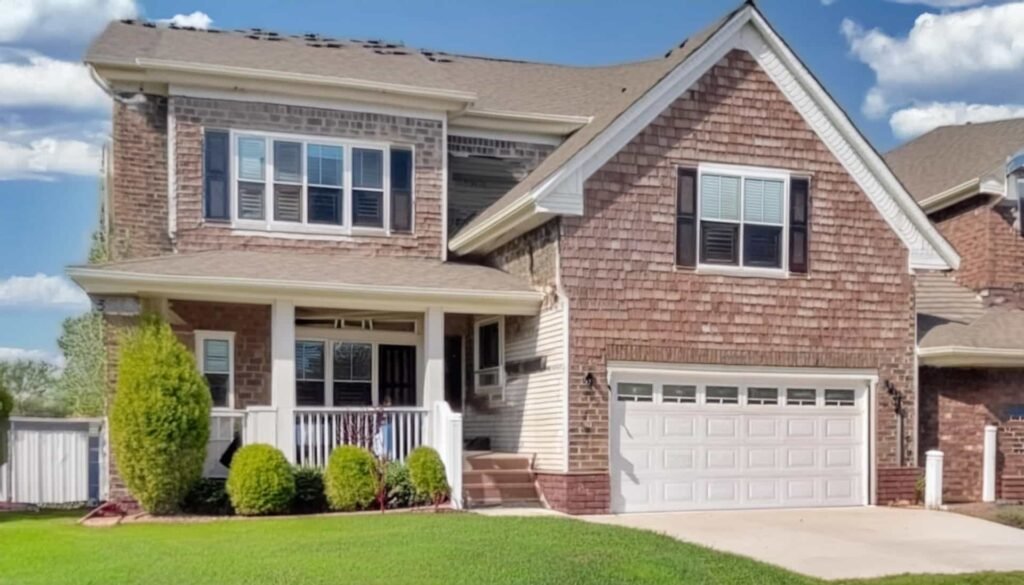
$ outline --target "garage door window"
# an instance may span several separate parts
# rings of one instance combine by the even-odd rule
[[[748,390],[747,404],[752,405],[778,405],[778,388],[750,387]]]
[[[791,388],[787,390],[787,395],[786,404],[790,406],[815,406],[817,391],[814,389],[801,389]]]
[[[708,386],[706,389],[706,404],[738,404],[739,400],[739,392],[737,387],[721,386]]]
[[[640,384],[620,383],[617,387],[617,400],[623,402],[653,402],[653,385],[649,384]]]
[[[854,390],[844,389],[825,389],[825,406],[830,406],[851,407],[855,405],[855,394]]]
[[[696,403],[697,399],[697,391],[696,386],[688,385],[664,385],[662,391],[662,401],[665,403]]]

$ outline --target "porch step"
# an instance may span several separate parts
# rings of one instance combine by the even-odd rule
[[[534,477],[531,471],[527,470],[513,469],[490,469],[486,470],[471,470],[463,472],[463,481],[465,485],[500,484],[517,483],[521,484],[528,483],[532,484]]]
[[[477,451],[470,451],[465,453],[464,462],[464,471],[503,470],[522,470],[529,471],[531,468],[531,457],[525,455]]]
[[[467,452],[465,456],[463,478],[463,485],[466,507],[481,507],[511,505],[540,505],[540,501],[536,488],[532,468],[532,457],[527,455],[486,452]]]
[[[539,500],[534,483],[522,483],[494,485],[464,485],[465,499],[469,507],[517,504],[538,503]]]

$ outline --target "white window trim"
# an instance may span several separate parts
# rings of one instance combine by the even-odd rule
[[[228,342],[228,365],[229,369],[228,388],[228,406],[214,406],[212,411],[229,411],[235,409],[235,331],[194,330],[194,351],[200,372],[205,378],[205,361],[204,348],[206,340],[220,340]]]
[[[415,145],[396,144],[381,141],[345,139],[315,135],[305,135],[238,129],[229,129],[229,208],[231,229],[244,231],[338,236],[391,236],[391,149],[410,150],[412,162],[412,178],[410,186],[410,201],[411,223],[409,232],[394,232],[399,236],[414,236],[416,228],[416,158]],[[307,223],[308,203],[307,146],[311,144],[342,147],[342,221],[341,225],[315,224]],[[352,225],[353,186],[352,181],[352,151],[355,147],[383,151],[382,204],[383,226],[379,228]],[[302,167],[301,222],[275,221],[273,216],[274,155],[272,143],[276,140],[302,143],[301,160]],[[237,140],[242,136],[265,140],[264,220],[239,219],[238,214],[238,191],[239,173]]]
[[[500,390],[502,400],[505,400],[505,384],[506,380],[505,371],[505,321],[503,316],[480,319],[474,322],[474,337],[473,341],[474,349],[474,389],[483,391]],[[496,368],[489,368],[485,370],[480,368],[480,328],[496,323],[498,327],[498,350],[499,362]],[[480,384],[481,374],[490,372],[496,369],[498,376],[498,383],[494,385],[484,385]]]
[[[789,255],[790,209],[790,181],[792,177],[804,175],[780,169],[707,163],[698,164],[696,181],[697,197],[695,215],[697,274],[778,278],[786,278],[790,275],[788,265]],[[783,214],[780,268],[752,267],[743,267],[744,249],[744,225],[751,222],[745,222],[745,179],[779,180],[783,182]],[[701,190],[702,179],[705,174],[711,175],[736,177],[740,180],[739,221],[721,220],[708,220],[723,223],[734,223],[739,225],[738,244],[738,265],[731,265],[702,263],[701,204]]]
[[[375,407],[379,405],[378,369],[378,348],[381,343],[362,340],[343,339],[327,337],[300,336],[295,339],[296,343],[307,342],[324,344],[324,399],[322,407],[327,408],[334,407],[333,396],[334,373],[333,358],[335,345],[345,343],[371,345],[371,404],[365,407]],[[296,406],[300,409],[313,408],[318,408],[322,406]],[[297,383],[299,378],[294,374]]]

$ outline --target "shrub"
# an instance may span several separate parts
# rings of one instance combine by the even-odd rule
[[[245,515],[264,515],[281,513],[288,510],[296,493],[296,483],[292,468],[281,451],[269,445],[261,444],[253,444],[240,448],[232,460],[226,486],[231,503],[238,514]]]
[[[225,480],[216,478],[202,478],[194,484],[187,494],[182,507],[183,511],[191,514],[217,516],[233,515],[234,511],[227,493]]]
[[[325,512],[328,508],[327,500],[325,496],[323,474],[320,469],[308,467],[297,467],[294,472],[295,480],[295,495],[293,499],[291,508],[294,513],[301,514],[313,514]]]
[[[7,440],[8,435],[7,428],[7,420],[13,408],[13,398],[1,384],[0,387],[0,465],[6,464],[6,456],[8,451]]]
[[[349,445],[336,448],[330,455],[324,480],[326,496],[331,508],[340,511],[349,511],[367,508],[373,503],[377,496],[376,468],[377,464],[372,454],[365,448]]]
[[[198,371],[191,352],[179,342],[169,326],[156,317],[146,316],[140,325],[122,338],[119,362],[117,389],[110,418],[111,441],[118,469],[128,488],[144,509],[154,514],[167,514],[177,511],[189,489],[201,477],[208,439],[211,398],[207,384]]]
[[[403,462],[393,461],[387,464],[385,475],[385,482],[387,498],[387,504],[389,508],[402,508],[429,503],[429,501],[417,494],[411,482],[408,468]]]
[[[438,453],[430,447],[422,446],[413,450],[408,457],[408,465],[411,482],[418,496],[422,497],[436,505],[440,504],[449,493],[449,487],[447,483],[444,465]]]

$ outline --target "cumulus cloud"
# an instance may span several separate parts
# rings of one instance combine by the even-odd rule
[[[977,5],[985,0],[888,0],[891,2],[902,4],[917,4],[924,5],[935,8],[960,8]]]
[[[17,49],[0,49],[0,107],[53,107],[79,110],[109,108],[110,100],[91,78],[87,69],[83,64],[53,59],[33,51]]]
[[[206,30],[212,25],[213,21],[211,17],[205,13],[200,11],[195,11],[190,14],[178,14],[168,19],[161,19],[156,22],[163,24],[172,24],[179,27],[190,27],[198,29]]]
[[[29,308],[60,308],[86,310],[91,306],[87,295],[75,285],[63,277],[46,275],[38,272],[35,276],[13,276],[6,279],[0,280],[0,308],[20,307]]]
[[[24,144],[0,141],[0,180],[52,180],[55,175],[95,175],[99,174],[102,149],[100,145],[79,140],[51,138],[43,138]]]
[[[937,102],[912,106],[897,111],[890,117],[890,124],[895,136],[902,139],[913,138],[940,126],[959,124],[987,122],[1011,118],[1024,117],[1024,105],[1016,105],[1008,104],[1000,105],[970,104],[962,102],[936,103]]]
[[[89,39],[101,30],[110,20],[136,17],[139,13],[135,0],[3,0],[3,8],[0,12],[0,42],[7,43],[29,40],[44,39],[71,39],[82,40]]]
[[[29,349],[6,347],[0,347],[0,362],[31,361],[43,361],[51,363],[61,370],[65,364],[65,359],[63,355],[34,349]]]

